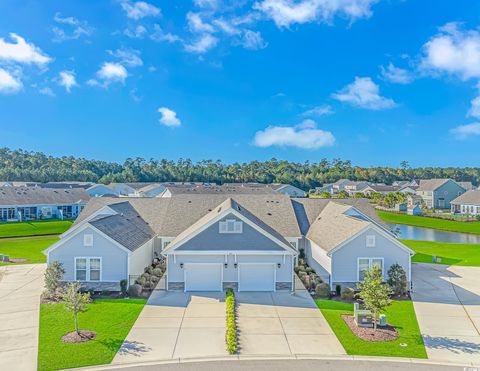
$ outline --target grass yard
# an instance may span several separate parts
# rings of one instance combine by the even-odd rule
[[[9,238],[4,238],[0,239],[0,254],[8,255],[11,258],[21,258],[28,259],[27,261],[20,263],[0,263],[0,265],[17,264],[29,264],[46,263],[46,256],[41,252],[50,246],[58,240],[58,237],[54,236],[39,236],[37,237]]]
[[[96,331],[96,339],[85,343],[69,344],[61,342],[61,337],[75,329],[72,315],[66,311],[64,304],[41,304],[40,313],[39,345],[38,356],[38,370],[42,371],[63,369],[86,366],[105,364],[110,363],[130,330],[146,302],[144,299],[99,299],[89,304],[87,312],[79,314],[79,329]]]
[[[442,259],[440,264],[466,266],[480,266],[480,244],[471,244],[449,243],[414,240],[400,240],[417,253],[412,259],[412,262],[433,263],[432,256],[435,256]]]
[[[20,222],[0,223],[0,238],[23,237],[29,236],[52,235],[57,235],[62,233],[69,229],[73,222],[72,220],[46,220],[42,221]]]
[[[439,219],[422,216],[415,216],[403,214],[390,213],[385,211],[377,210],[378,214],[383,221],[390,223],[401,224],[447,231],[456,232],[475,234],[480,234],[480,222],[463,222]]]
[[[412,302],[408,300],[394,301],[386,312],[388,323],[395,326],[400,335],[397,340],[389,342],[368,342],[360,339],[355,336],[340,315],[347,314],[353,315],[353,304],[332,300],[316,299],[316,304],[320,309],[339,340],[349,355],[382,356],[420,358],[427,358],[427,355],[417,322]],[[407,343],[406,347],[399,346],[402,343]]]

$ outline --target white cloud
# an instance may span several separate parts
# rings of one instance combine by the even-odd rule
[[[87,84],[91,86],[100,86],[106,88],[110,84],[115,82],[119,82],[124,84],[125,80],[128,76],[128,73],[124,66],[119,63],[105,62],[97,72],[96,75],[103,83],[101,83],[94,79],[87,81]]]
[[[55,93],[53,91],[50,87],[46,87],[39,89],[39,91],[40,94],[52,97],[55,97]]]
[[[254,139],[254,144],[259,147],[282,146],[287,146],[305,149],[317,149],[319,148],[333,146],[335,142],[335,138],[331,132],[318,129],[315,122],[311,120],[305,120],[300,124],[292,127],[284,126],[269,126],[265,129],[256,133]]]
[[[161,27],[157,24],[155,24],[154,27],[154,31],[150,36],[150,37],[153,41],[160,42],[165,41],[171,43],[177,42],[181,42],[183,40],[178,36],[168,32],[167,33],[163,31]]]
[[[451,134],[457,139],[462,140],[467,139],[473,136],[480,136],[480,123],[473,123],[471,124],[461,125],[457,127],[450,130]]]
[[[26,42],[24,38],[14,33],[10,33],[10,38],[16,42],[10,43],[2,38],[0,38],[0,61],[13,62],[28,64],[35,64],[41,66],[48,64],[52,59],[41,51],[42,50],[34,45]]]
[[[403,85],[411,83],[414,79],[413,74],[409,71],[405,69],[399,68],[395,66],[391,63],[387,67],[381,66],[381,74],[384,79],[393,83],[399,84],[403,84]]]
[[[124,35],[125,35],[130,38],[135,39],[140,39],[144,38],[147,33],[147,29],[142,25],[138,25],[134,28],[128,28],[123,31]]]
[[[219,1],[217,0],[193,0],[194,4],[198,7],[205,8],[216,8],[218,5]]]
[[[329,115],[333,114],[334,112],[331,106],[326,104],[324,105],[317,106],[313,108],[302,113],[303,116],[313,117],[317,117]]]
[[[216,46],[218,42],[217,38],[209,34],[205,34],[201,36],[198,39],[191,43],[187,44],[185,44],[185,50],[188,52],[193,53],[202,54],[206,52],[210,49]]]
[[[161,10],[155,6],[146,2],[142,1],[131,2],[129,1],[123,1],[121,4],[122,9],[124,10],[127,16],[132,19],[137,20],[141,19],[145,17],[155,17],[161,15]]]
[[[186,16],[188,26],[191,32],[198,33],[212,33],[215,31],[214,30],[213,26],[207,23],[203,22],[203,21],[199,13],[188,12]]]
[[[332,94],[332,97],[337,100],[348,103],[356,107],[374,110],[378,110],[391,108],[395,106],[395,102],[391,99],[383,97],[379,94],[379,86],[372,81],[370,77],[355,77],[354,82],[348,85],[338,92],[339,93]]]
[[[370,17],[372,13],[371,7],[380,0],[303,0],[299,1],[291,0],[263,0],[254,4],[254,9],[261,11],[266,17],[272,19],[278,27],[289,27],[294,24],[300,24],[314,22],[330,22],[336,16],[340,16],[352,21],[357,19]]]
[[[87,24],[89,23],[85,21],[81,21],[74,17],[62,17],[60,13],[56,13],[54,17],[54,21],[58,24],[66,26],[68,30],[66,31],[62,28],[55,26],[51,29],[54,34],[54,41],[59,42],[69,40],[78,39],[83,36],[90,36],[95,29]]]
[[[181,121],[177,118],[177,116],[176,112],[166,107],[162,107],[158,108],[158,112],[162,115],[159,121],[160,123],[166,126],[173,127],[177,127],[181,125]]]
[[[129,67],[135,67],[142,66],[143,62],[139,55],[140,55],[140,51],[133,49],[128,49],[122,48],[114,51],[108,51],[109,54],[119,59],[121,64],[126,66]]]
[[[0,93],[3,94],[14,94],[20,91],[23,87],[23,85],[21,81],[12,74],[6,70],[1,68],[0,69]]]
[[[421,64],[421,68],[427,71],[434,72],[441,72],[456,75],[465,80],[472,78],[480,78],[480,32],[477,30],[471,30],[465,31],[460,29],[460,24],[453,22],[447,24],[441,28],[439,33],[433,37],[423,46],[424,52],[424,56]]]
[[[480,120],[480,95],[479,95],[471,101],[471,106],[469,111],[468,112],[467,116],[472,117],[479,118]]]
[[[252,50],[256,50],[265,48],[269,45],[268,44],[262,37],[260,33],[261,32],[255,32],[250,30],[246,30],[244,33],[242,40],[242,44],[244,48]]]
[[[66,91],[70,93],[72,88],[73,87],[77,86],[76,77],[75,78],[75,73],[74,71],[70,71],[64,70],[59,73],[58,82],[59,85],[64,87]]]

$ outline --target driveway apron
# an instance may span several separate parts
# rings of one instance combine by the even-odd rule
[[[429,359],[437,361],[464,362],[471,362],[480,365],[480,268],[426,264],[412,264],[412,273],[413,289],[412,298],[418,321]]]
[[[45,269],[45,264],[10,265],[0,267],[0,370],[7,370],[32,371],[37,369],[39,317],[40,296],[43,290],[43,277]]]

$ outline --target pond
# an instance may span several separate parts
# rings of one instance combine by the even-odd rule
[[[387,223],[392,231],[397,232],[398,237],[402,239],[420,240],[441,242],[454,243],[461,243],[480,244],[480,235],[469,234],[463,233],[444,231],[433,229],[399,224]]]

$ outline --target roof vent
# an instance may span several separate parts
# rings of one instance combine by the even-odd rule
[[[269,211],[267,214],[267,215],[271,216],[272,215]]]

